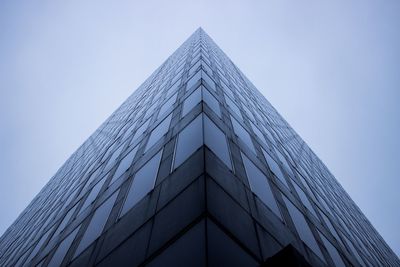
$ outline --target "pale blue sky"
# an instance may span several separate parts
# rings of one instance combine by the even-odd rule
[[[393,249],[400,255],[400,212],[398,207],[400,182],[400,107],[400,0],[324,1],[178,1],[114,1],[29,1],[1,0],[0,6],[0,234],[6,229],[68,157],[199,25],[208,33],[303,138],[328,167]]]

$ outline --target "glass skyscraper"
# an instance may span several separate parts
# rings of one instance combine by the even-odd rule
[[[326,167],[307,145],[202,29],[198,30],[186,41],[92,134],[64,164],[3,235],[0,240],[0,266],[334,266],[400,266],[400,261]]]

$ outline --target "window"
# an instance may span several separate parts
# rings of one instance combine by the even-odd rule
[[[70,220],[76,209],[77,205],[77,203],[75,206],[70,209],[64,217],[62,221],[55,232],[54,233],[51,239],[51,240],[55,240],[55,238],[57,238],[59,234],[63,231],[67,224]],[[50,240],[49,242],[51,242]]]
[[[125,173],[125,171],[129,169],[138,149],[139,146],[137,146],[131,150],[121,161],[116,171],[115,172],[113,177],[110,183],[110,185],[124,173]]]
[[[199,66],[203,63],[200,61],[202,60],[198,61],[190,68],[189,72],[189,76],[193,74],[197,69],[198,71]]]
[[[144,118],[151,117],[153,115],[154,111],[158,106],[157,101],[158,103],[158,99],[156,99],[155,102],[156,103],[154,103],[149,107],[146,108],[146,112],[144,116]]]
[[[301,201],[306,208],[318,219],[318,217],[315,210],[314,209],[310,201],[302,189],[293,181],[292,183],[301,200]]]
[[[238,107],[229,97],[225,97],[226,102],[227,104],[233,111],[235,113],[239,116],[242,121],[243,119],[243,118],[240,111]]]
[[[346,267],[346,265],[343,261],[339,253],[335,247],[332,244],[324,235],[320,233],[320,236],[326,248],[334,263],[336,267]]]
[[[175,93],[178,89],[181,83],[181,81],[180,76],[175,76],[174,80],[172,81],[173,85],[168,89],[167,93],[166,98],[168,98]],[[179,79],[179,80],[176,79],[180,78]],[[174,81],[177,80],[177,82]]]
[[[182,163],[192,154],[203,144],[202,123],[202,115],[200,115],[195,119],[181,131],[178,136],[175,154],[174,167],[176,168]]]
[[[199,87],[189,96],[184,100],[183,104],[182,113],[182,117],[183,117],[198,104],[201,100],[201,87]]]
[[[105,168],[103,169],[105,170],[109,170],[111,166],[115,163],[115,161],[121,153],[122,149],[123,149],[123,145],[122,145],[116,150],[115,151],[110,158],[107,163]]]
[[[138,128],[133,137],[131,141],[130,140],[130,145],[132,145],[134,141],[146,131],[150,121],[150,119],[146,120],[140,127],[141,128]]]
[[[172,85],[168,90],[168,91],[167,95],[169,95],[176,91],[179,87],[181,81],[180,79]]]
[[[262,149],[262,151],[269,167],[270,169],[281,182],[288,188],[290,188],[289,187],[286,180],[284,175],[281,170],[279,166],[276,162],[267,152]]]
[[[137,122],[137,119],[136,121],[132,123],[132,124],[125,132],[122,139],[120,140],[125,140],[127,137],[131,135],[133,130],[136,126]]]
[[[39,251],[39,250],[43,245],[45,241],[46,241],[50,234],[53,227],[47,231],[40,239],[33,250],[28,258],[27,257],[26,263],[29,263],[36,255]]]
[[[340,242],[341,242],[341,239],[340,239],[338,234],[334,227],[326,215],[320,210],[320,213],[324,221],[328,227],[332,235]]]
[[[284,196],[283,198],[293,222],[297,232],[306,245],[319,257],[325,262],[323,255],[313,234],[303,214],[294,206],[290,200],[289,200]]]
[[[260,171],[258,167],[256,167],[242,152],[242,157],[245,169],[249,182],[251,190],[259,197],[261,201],[269,207],[276,215],[282,219],[279,209],[277,205],[271,189],[268,181],[266,176]]]
[[[278,157],[281,162],[285,167],[286,171],[290,173],[293,178],[293,174],[291,169],[286,159],[279,150],[275,148],[275,151]]]
[[[362,266],[366,266],[364,262],[359,254],[351,241],[344,235],[341,236],[343,236],[351,251],[358,261]]]
[[[168,131],[172,116],[172,114],[171,114],[167,117],[152,131],[146,146],[145,151],[145,152],[156,143],[159,139],[165,135]]]
[[[158,119],[162,117],[161,116],[165,114],[165,112],[169,110],[173,105],[176,101],[177,95],[177,93],[175,94],[164,103],[161,108],[158,115]]]
[[[85,201],[81,208],[79,213],[80,213],[85,210],[88,206],[94,202],[102,187],[105,181],[105,177],[97,183],[92,189]]]
[[[229,153],[228,146],[225,134],[206,116],[204,118],[204,140],[205,144],[209,147],[211,151],[219,157],[225,164],[228,168],[232,170],[232,166]]]
[[[78,247],[75,252],[73,258],[77,256],[83,251],[100,236],[105,226],[109,216],[113,207],[119,191],[117,191],[96,209],[92,218],[80,242]]]
[[[202,73],[201,75],[203,80],[205,81],[208,86],[208,88],[212,89],[214,91],[216,90],[216,86],[215,83],[206,72],[202,71],[201,73]]]
[[[256,152],[250,136],[248,132],[243,128],[237,120],[232,117],[231,116],[233,128],[236,135],[250,148],[252,152],[256,154]]]
[[[159,167],[162,154],[162,150],[161,150],[136,172],[136,173],[131,184],[121,211],[120,217],[121,217],[153,189],[157,175]]]
[[[258,126],[255,126],[255,124],[251,122],[252,123],[250,123],[254,132],[261,141],[261,142],[265,142],[263,143],[267,144],[265,140],[264,136],[261,131],[256,127]]]
[[[97,170],[92,173],[90,177],[87,181],[83,189],[82,188],[82,192],[86,192],[87,189],[91,184],[98,176],[100,172],[101,168],[100,166]]]
[[[251,121],[255,122],[255,119],[252,113],[251,112],[243,102],[242,104],[243,110],[244,110],[250,119]]]
[[[49,266],[61,266],[61,264],[71,245],[77,233],[78,233],[79,227],[78,227],[63,240],[55,252],[53,256],[48,265]]]
[[[201,76],[201,71],[197,72],[187,83],[186,91],[187,90],[189,90],[200,80]]]
[[[221,112],[220,108],[219,103],[217,100],[207,89],[203,88],[203,99],[206,104],[221,118]]]
[[[72,193],[68,193],[69,195],[67,199],[66,199],[64,203],[60,209],[60,210],[64,210],[64,208],[66,208],[74,198],[77,192],[77,189],[75,189]],[[86,187],[85,188],[87,188],[88,184],[84,186]],[[84,190],[86,189],[82,189]]]

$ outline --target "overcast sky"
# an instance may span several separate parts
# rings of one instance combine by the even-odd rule
[[[324,1],[151,1],[84,1],[80,0],[56,1],[31,1],[1,0],[0,8],[0,235],[11,224],[63,163],[108,116],[200,25],[266,97],[324,162],[392,248],[400,255],[400,181],[399,177],[400,169],[400,0]]]

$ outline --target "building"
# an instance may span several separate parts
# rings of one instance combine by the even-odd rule
[[[88,139],[64,164],[0,239],[0,266],[205,266],[400,266],[400,261],[325,166],[296,133],[202,29],[198,30],[146,80]]]

